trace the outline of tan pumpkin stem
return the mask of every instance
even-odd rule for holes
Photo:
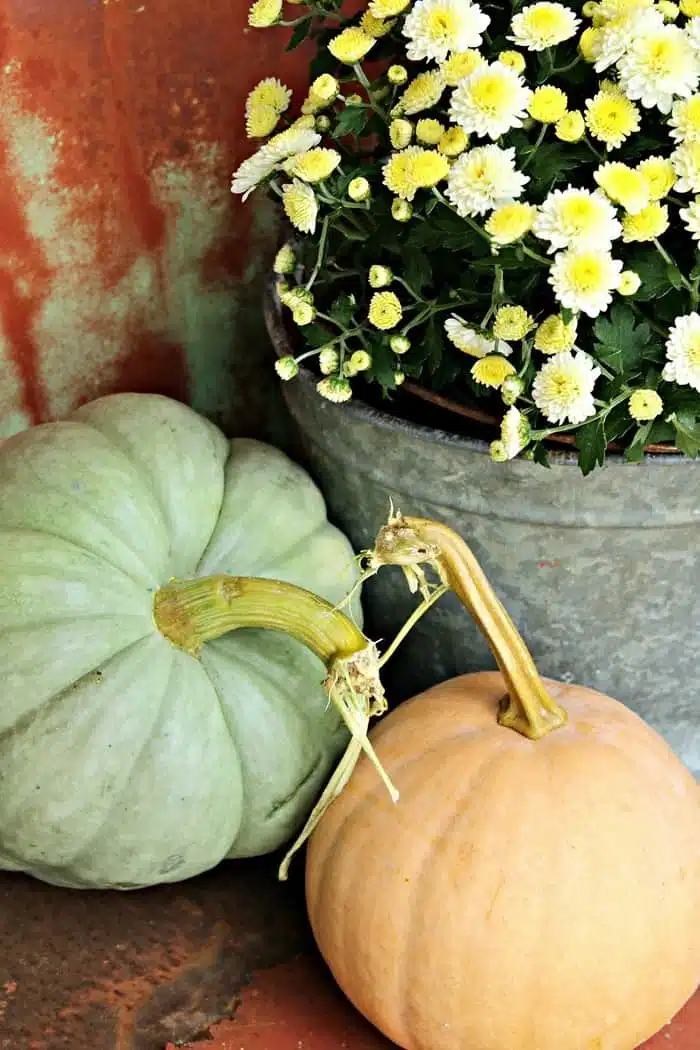
[[[422,565],[432,566],[445,584],[455,592],[472,616],[488,642],[506,684],[507,692],[499,714],[499,723],[535,741],[567,722],[567,714],[547,692],[531,655],[510,616],[496,595],[473,553],[461,537],[447,526],[427,519],[404,517],[399,514],[391,517],[389,521],[379,532],[374,550],[367,553],[366,562],[370,571],[384,565],[398,565],[402,567],[413,590],[426,587]]]
[[[154,620],[161,633],[173,644],[195,658],[199,656],[203,644],[236,629],[253,628],[277,630],[287,633],[305,645],[323,661],[327,669],[324,687],[351,734],[348,748],[301,832],[282,862],[278,877],[286,879],[291,859],[311,834],[325,811],[347,782],[362,751],[368,756],[395,802],[399,796],[372,748],[367,735],[370,719],[386,711],[387,703],[379,675],[379,656],[376,647],[347,616],[324,599],[306,590],[280,581],[220,575],[192,580],[172,580],[157,592],[154,601]]]

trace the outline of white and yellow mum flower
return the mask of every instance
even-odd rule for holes
[[[663,378],[668,381],[690,386],[700,394],[700,314],[693,312],[685,316],[678,317],[670,328],[666,346],[667,363],[663,371]]]
[[[467,0],[417,0],[404,22],[403,33],[408,40],[406,51],[407,57],[414,61],[430,60],[443,63],[450,53],[481,47],[482,35],[490,23],[490,19],[477,4]]]
[[[652,389],[643,388],[634,391],[628,400],[627,405],[630,416],[637,422],[648,422],[658,417],[663,410],[663,401],[658,392]]]
[[[532,230],[538,238],[549,241],[548,252],[554,252],[568,248],[602,248],[609,249],[613,241],[619,237],[622,231],[615,209],[602,192],[568,187],[563,190],[553,189],[539,208]]]
[[[632,6],[607,20],[603,19],[602,24],[595,28],[591,27],[585,31],[579,45],[587,60],[592,60],[596,71],[602,72],[617,63],[626,52],[631,42],[637,36],[664,26],[663,16],[649,4],[636,6]]]
[[[574,36],[581,21],[571,9],[560,3],[543,1],[528,5],[511,19],[511,34],[507,39],[530,51],[542,51],[568,40]]]
[[[611,201],[623,206],[629,214],[634,214],[642,210],[650,202],[650,192],[648,183],[640,172],[621,162],[608,162],[600,166],[594,173],[594,179]]]
[[[672,152],[670,160],[677,178],[675,189],[680,192],[700,193],[700,141],[684,143]]]
[[[286,173],[309,183],[314,183],[322,181],[329,177],[340,163],[341,158],[339,153],[335,150],[327,148],[319,147],[294,156],[285,162],[283,166]]]
[[[685,142],[700,141],[700,93],[696,93],[685,99],[674,102],[668,122],[671,129],[670,134],[673,139],[679,143]]]
[[[587,101],[585,107],[585,122],[592,135],[603,143],[610,149],[619,148],[628,137],[639,130],[641,117],[638,107],[620,91],[599,90],[594,97]]]
[[[560,353],[571,350],[575,345],[577,334],[577,317],[566,323],[562,316],[557,314],[546,317],[539,325],[535,333],[534,346],[538,350],[549,355]]]
[[[389,129],[389,136],[391,144],[396,150],[400,150],[404,149],[411,143],[414,131],[412,123],[404,118],[396,118],[390,122]]]
[[[360,28],[370,36],[379,39],[388,34],[394,26],[394,20],[377,18],[368,8],[362,16],[360,22]]]
[[[296,267],[296,256],[292,244],[286,243],[277,250],[273,264],[273,273],[280,275],[287,275],[293,272]]]
[[[290,104],[292,93],[278,78],[270,77],[262,80],[253,88],[247,97],[245,105],[246,135],[251,138],[261,138],[271,134],[277,124],[282,113],[286,111]]]
[[[578,110],[573,110],[566,113],[555,125],[555,134],[557,138],[564,142],[573,143],[580,141],[584,136],[586,131],[585,121],[582,113]]]
[[[673,25],[663,24],[656,29],[637,35],[632,38],[626,51],[617,64],[620,86],[628,98],[640,101],[645,108],[657,108],[663,113],[670,113],[675,97],[688,97],[696,90],[700,76],[700,61],[684,31]]]
[[[232,176],[231,192],[242,195],[244,201],[259,184],[276,170],[284,160],[296,154],[311,149],[320,143],[322,137],[310,128],[292,125],[291,127],[275,136],[242,163]]]
[[[455,87],[466,77],[470,75],[486,61],[478,51],[471,49],[461,52],[456,52],[450,55],[446,62],[442,63],[439,68],[447,87]]]
[[[647,184],[650,201],[659,201],[666,197],[673,187],[676,181],[676,176],[671,163],[669,159],[659,156],[650,156],[638,164],[636,170],[640,173]]]
[[[479,359],[472,365],[470,372],[473,379],[479,384],[494,389],[500,389],[506,378],[513,376],[516,372],[515,366],[503,356],[494,354]]]
[[[569,422],[575,424],[582,423],[596,413],[593,395],[595,383],[601,373],[590,356],[582,352],[563,352],[548,359],[537,373],[533,382],[532,394],[535,404],[549,422],[558,425]]]
[[[638,273],[632,270],[623,270],[620,276],[617,290],[618,294],[626,296],[635,295],[641,286],[641,279]]]
[[[511,68],[498,61],[491,64],[484,64],[459,84],[452,94],[449,114],[452,121],[462,127],[465,132],[496,140],[514,128],[521,127],[527,114],[527,109],[532,93],[525,83],[521,75]]]
[[[530,439],[531,428],[526,416],[513,405],[504,415],[501,425],[501,439],[507,459],[513,459],[526,447]]]
[[[370,301],[368,315],[369,322],[376,328],[383,331],[391,330],[399,324],[403,315],[403,310],[400,300],[394,292],[383,291],[375,292]]]
[[[282,12],[283,0],[256,0],[249,9],[248,18],[248,24],[253,28],[266,28],[275,24],[279,19]]]
[[[498,353],[505,357],[510,355],[511,349],[507,343],[487,338],[478,332],[456,315],[451,315],[444,323],[444,331],[449,341],[460,351],[475,358],[483,358],[491,354]]]
[[[623,229],[623,239],[625,243],[654,241],[666,231],[669,225],[668,208],[657,201],[653,201],[635,214],[625,214],[622,221]]]
[[[318,393],[325,399],[333,403],[343,403],[349,401],[352,397],[352,390],[351,385],[347,378],[340,376],[330,376],[319,381],[316,387]]]
[[[332,38],[328,45],[328,49],[332,56],[342,63],[352,65],[362,60],[376,44],[376,39],[357,26],[353,26],[342,30],[338,35]]]
[[[689,22],[685,25],[685,32],[691,46],[696,54],[700,56],[700,18],[696,16],[690,18]]]
[[[501,246],[513,243],[521,239],[532,227],[537,213],[536,206],[520,202],[512,202],[495,209],[485,224],[485,229],[495,244]]]
[[[550,270],[548,280],[554,291],[557,301],[563,306],[577,313],[582,312],[593,318],[608,309],[612,299],[612,293],[616,290],[623,267],[622,262],[613,258],[609,252],[602,249],[568,249],[557,254]]]
[[[438,144],[443,136],[445,129],[444,125],[438,120],[434,118],[425,118],[418,120],[416,126],[416,135],[417,141],[424,145],[434,146]]]
[[[681,219],[684,223],[687,230],[696,242],[700,242],[700,197],[696,196],[685,209],[681,209],[679,213]]]
[[[504,204],[511,203],[520,197],[529,178],[517,169],[515,163],[515,149],[511,147],[506,149],[494,144],[472,148],[457,159],[449,172],[446,195],[460,216],[482,215]]]
[[[469,138],[462,128],[453,125],[445,130],[438,143],[438,151],[447,157],[454,158],[460,155],[469,146]]]
[[[497,309],[492,327],[494,338],[509,341],[523,340],[534,325],[534,321],[523,306],[517,305],[503,305]]]
[[[299,179],[294,179],[291,183],[285,186],[282,191],[282,200],[283,208],[292,225],[302,233],[312,234],[315,232],[318,213],[318,202],[312,187]]]
[[[529,115],[538,122],[548,124],[556,124],[566,114],[568,106],[568,100],[565,92],[553,85],[543,85],[534,89],[528,108]]]
[[[431,108],[439,103],[446,86],[446,82],[441,70],[431,70],[417,75],[407,86],[395,108],[397,115],[411,116]]]
[[[402,13],[409,5],[412,0],[373,0],[369,5],[369,10],[376,18],[381,19],[392,18]]]
[[[449,170],[449,163],[446,157],[435,150],[426,149],[419,146],[412,146],[392,155],[383,168],[383,180],[388,189],[397,197],[410,202],[418,190],[431,188],[447,177]]]

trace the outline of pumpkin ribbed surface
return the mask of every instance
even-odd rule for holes
[[[321,687],[324,665],[298,642],[278,632],[239,630],[204,646],[199,660],[176,648],[159,633],[153,618],[154,594],[173,577],[199,577],[222,573],[278,579],[303,586],[336,603],[356,578],[351,547],[327,521],[323,498],[308,476],[282,453],[257,441],[227,440],[217,428],[180,403],[149,395],[114,395],[80,408],[68,421],[36,427],[5,442],[0,453],[0,867],[22,870],[62,885],[132,887],[189,877],[228,857],[247,856],[275,849],[290,837],[304,819],[347,735]]]
[[[345,790],[329,809],[310,842],[306,877],[309,914],[316,940],[338,983],[355,1005],[392,1040],[410,1050],[632,1050],[668,1022],[694,991],[700,979],[700,804],[698,785],[659,737],[626,707],[591,690],[544,680],[551,696],[568,711],[568,724],[536,742],[496,722],[505,684],[498,672],[460,676],[395,709],[370,735],[378,757],[401,795],[394,806],[367,759],[361,760]]]

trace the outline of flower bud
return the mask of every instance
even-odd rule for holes
[[[297,362],[293,356],[289,355],[278,359],[275,363],[275,370],[280,379],[287,381],[296,377],[299,371],[299,367]]]
[[[371,192],[371,188],[367,179],[363,177],[357,177],[352,179],[348,186],[347,192],[350,199],[356,202],[361,202],[368,199]]]

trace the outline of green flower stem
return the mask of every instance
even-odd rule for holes
[[[553,435],[577,430],[581,427],[581,423],[567,424],[541,430],[532,430],[530,437],[531,441],[543,440]],[[604,418],[619,404],[628,399],[632,391],[626,386],[623,391],[615,398],[603,409],[584,421],[586,425]]]
[[[393,280],[403,286],[414,299],[418,302],[424,302],[423,298],[415,292],[411,286],[402,278],[396,275],[395,274]]]
[[[318,275],[323,264],[324,257],[327,240],[330,217],[326,216],[322,223],[321,232],[319,240],[317,255],[315,265],[305,286],[307,290],[311,289]]]
[[[461,216],[457,210],[444,196],[437,188],[433,188],[432,193],[441,204],[460,217],[476,233],[490,244],[491,239],[488,233],[477,223],[469,216]]]
[[[673,258],[661,244],[657,237],[653,243],[664,261],[678,272],[680,280],[682,284],[690,294],[693,307],[697,304],[699,299],[697,286],[694,286],[684,275]]]
[[[668,331],[647,316],[641,308],[634,301],[630,301],[630,304],[633,310],[639,318],[645,322],[649,327],[663,337],[665,341],[668,337]]]
[[[559,75],[568,72],[579,64],[582,60],[582,56],[578,53],[575,58],[564,66],[556,67],[552,68],[550,76]]]
[[[523,243],[521,245],[524,254],[541,264],[551,268],[551,261],[545,257],[531,249]]]
[[[521,167],[522,171],[526,170],[531,163],[543,142],[546,135],[548,126],[547,124],[543,124],[537,138],[529,155]]]
[[[359,81],[365,89],[373,109],[387,124],[388,122],[388,117],[386,112],[377,99],[372,90],[371,85],[359,62],[353,65],[353,69]]]
[[[590,140],[588,136],[584,135],[583,139],[581,140],[596,157],[601,163],[605,161],[604,155],[599,152]]]

